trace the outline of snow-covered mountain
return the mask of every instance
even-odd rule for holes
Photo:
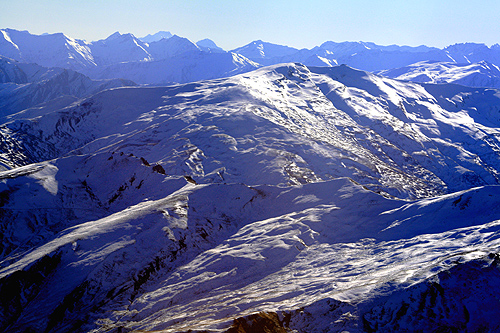
[[[156,42],[154,41],[159,41],[162,39],[167,39],[172,37],[173,36],[170,32],[166,31],[160,31],[154,34],[149,34],[146,36],[138,39],[146,43]]]
[[[148,46],[133,35],[131,34],[120,34],[118,31],[106,38],[106,39],[94,42],[89,45],[91,51],[96,63],[102,66],[123,62],[152,60],[152,56],[148,51]]]
[[[260,65],[249,60],[241,55],[229,52],[205,52],[198,50],[187,52],[183,52],[157,61],[121,63],[105,67],[91,75],[100,79],[111,79],[115,77],[125,78],[141,84],[159,85],[163,85],[176,82],[181,83],[192,82],[200,80],[219,78],[226,77],[250,71],[260,67]]]
[[[286,46],[269,43],[258,40],[231,51],[240,54],[257,63],[265,65],[270,65],[291,62],[298,62],[310,66],[321,66],[332,67],[338,65],[338,63],[330,51],[317,47],[311,50],[307,49],[302,49],[300,50]]]
[[[149,52],[153,59],[161,60],[164,59],[179,55],[186,52],[200,51],[199,47],[188,39],[175,35],[168,39],[163,39],[159,41],[149,43]]]
[[[424,53],[432,51],[436,51],[440,49],[423,45],[416,47],[406,46],[392,45],[386,46],[378,45],[374,43],[370,42],[338,42],[328,41],[321,44],[320,48],[325,49],[333,53],[348,55],[354,55],[352,54],[363,52],[367,50],[375,50],[389,52],[397,52],[420,53]]]
[[[473,87],[485,87],[500,88],[500,69],[495,65],[482,60],[478,63],[466,64],[458,64],[447,62],[428,62],[426,61],[413,64],[405,67],[389,70],[379,72],[379,74],[385,76],[397,79],[423,83],[433,83],[437,84],[446,83],[453,83]]]
[[[390,51],[378,49],[369,49],[358,53],[340,55],[336,58],[339,64],[346,64],[352,67],[368,71],[377,71],[401,67],[422,61],[451,61],[446,51],[440,50],[433,50],[421,52],[394,50],[396,51]]]
[[[500,48],[497,44],[489,47],[483,44],[467,43],[452,45],[442,49],[422,45],[417,47],[392,45],[384,46],[369,42],[336,42],[328,41],[314,48],[300,50],[281,45],[263,42],[258,40],[232,51],[239,53],[256,62],[265,65],[276,64],[286,62],[299,62],[311,66],[325,66],[330,67],[343,64],[359,69],[369,71],[378,71],[399,68],[419,62],[452,62],[458,64],[485,61],[500,66]]]
[[[131,34],[121,34],[117,32],[105,39],[89,43],[81,40],[76,40],[61,34],[33,35],[26,31],[18,31],[11,29],[1,29],[0,34],[0,55],[22,62],[35,63],[45,67],[59,67],[78,71],[94,79],[105,78],[122,78],[135,80],[139,76],[155,78],[153,81],[137,80],[143,83],[150,84],[164,83],[179,78],[181,83],[187,80],[204,79],[217,77],[217,70],[205,69],[213,74],[208,76],[203,74],[203,70],[198,69],[199,73],[193,76],[193,55],[195,51],[207,53],[225,53],[212,41],[207,39],[194,43],[187,39],[164,31],[140,39]],[[459,64],[485,61],[496,66],[500,66],[500,48],[497,44],[490,47],[483,44],[466,43],[452,45],[443,49],[424,46],[413,47],[393,45],[383,46],[368,42],[326,42],[311,49],[299,49],[258,40],[229,52],[238,54],[242,62],[258,64],[248,68],[253,69],[260,66],[291,62],[297,62],[310,66],[332,67],[341,64],[367,71],[380,71],[404,67],[420,62],[448,62]],[[138,74],[137,70],[152,67],[158,74]],[[218,71],[221,77],[227,76],[227,72],[240,73],[235,66],[230,70]],[[200,55],[201,62],[206,65],[205,59],[214,57],[209,55]],[[165,59],[176,58],[174,69]],[[188,73],[180,75],[170,75],[176,71]],[[150,61],[157,62],[151,66],[143,64]],[[224,59],[230,59],[233,55],[219,56]],[[167,76],[158,79],[164,71]],[[177,61],[183,57],[188,62]],[[200,69],[201,63],[194,66]],[[227,63],[220,66],[227,68]]]
[[[49,67],[60,67],[78,71],[83,69],[95,67],[97,65],[88,44],[83,41],[73,39],[61,33],[42,35],[33,35],[26,31],[19,31],[12,29],[0,29],[0,55],[22,62],[29,63],[35,63],[42,66]]]
[[[452,60],[457,63],[474,63],[478,62],[483,61],[496,64],[500,64],[500,46],[497,44],[487,47],[486,45],[477,43],[457,43],[459,44],[450,45],[444,49],[449,55]]]
[[[344,161],[343,166],[335,172],[326,166],[314,171],[321,178],[348,176],[367,186],[389,188],[392,195],[406,198],[426,196],[437,193],[467,189],[473,186],[497,183],[498,176],[494,166],[498,163],[496,155],[495,126],[499,119],[496,110],[500,109],[498,98],[494,90],[447,86],[423,86],[395,81],[352,69],[346,66],[331,68],[312,68],[296,65],[290,65],[254,72],[248,78],[244,75],[228,81],[229,86],[236,84],[234,95],[238,96],[238,103],[255,104],[256,97],[260,108],[254,112],[271,122],[285,125],[288,130],[303,133],[339,149],[338,156],[351,162]],[[93,124],[85,131],[90,137],[72,137],[63,142],[64,149],[60,152],[68,152],[99,135],[95,132],[102,126],[109,130],[116,120],[109,124],[99,121],[99,125]],[[48,135],[53,130],[37,127],[44,125],[40,118],[28,132],[32,136],[41,131]],[[114,90],[108,94],[116,94],[124,103],[128,103],[129,90]],[[100,97],[89,104],[105,105],[110,97]],[[40,137],[40,148],[46,145],[51,141],[44,137]],[[230,93],[225,92],[221,101],[234,99]],[[214,81],[211,86],[217,89],[225,81]],[[332,115],[321,111],[325,109],[341,111]],[[61,143],[55,137],[50,147],[54,148]],[[329,163],[333,157],[328,153],[322,163]],[[125,105],[116,108],[134,110],[135,106]],[[209,99],[222,103],[211,91]],[[317,109],[309,105],[306,101],[317,101]],[[81,113],[77,109],[64,111],[75,115]],[[149,105],[160,98],[152,95]],[[374,132],[366,132],[365,127],[378,129]],[[291,85],[281,85],[282,80],[289,80]],[[289,110],[272,112],[267,109],[282,109]],[[251,174],[249,170],[237,173],[247,175]],[[134,94],[142,95],[141,91],[133,89]],[[15,122],[7,126],[14,128],[18,127]],[[125,133],[120,127],[113,132]],[[38,161],[27,156],[29,163]],[[23,130],[28,130],[31,126],[22,125]],[[253,183],[258,180],[245,180],[245,183]],[[348,157],[354,151],[357,158]],[[333,123],[338,130],[332,132]],[[392,176],[382,176],[388,171]],[[36,150],[31,142],[31,151]],[[43,119],[51,119],[55,114]],[[282,180],[285,185],[290,180]],[[67,145],[76,140],[74,145]],[[413,186],[406,186],[414,181]]]
[[[88,64],[81,62],[74,64],[73,60],[78,58],[70,53],[62,53],[57,50],[66,46],[68,38],[61,34],[39,36],[9,29],[1,30],[4,39],[0,41],[0,55],[9,56],[21,62],[32,62],[42,66],[57,66],[63,68],[72,68],[94,79],[116,79],[135,80],[139,83],[153,85],[175,82],[181,83],[229,76],[253,70],[262,66],[247,59],[241,55],[223,51],[213,42],[207,39],[199,42],[201,47],[185,38],[175,35],[157,40],[154,39],[163,34],[151,36],[149,43],[145,43],[131,34],[121,34],[117,32],[105,39],[90,43],[72,40],[76,50],[83,49],[88,60]],[[30,51],[37,45],[43,46],[43,50]],[[44,44],[46,40],[55,41],[49,44]],[[42,54],[38,58],[35,54]],[[33,55],[28,58],[26,54]]]
[[[34,116],[38,111],[30,108],[38,106],[42,103],[48,103],[56,108],[60,108],[63,103],[70,104],[80,98],[92,95],[103,90],[119,87],[136,85],[133,81],[119,79],[99,80],[93,80],[82,74],[71,70],[60,68],[47,68],[34,64],[19,63],[11,59],[0,56],[0,121],[5,121],[4,117],[8,118],[13,117],[16,112],[23,111],[23,117],[28,115]]]
[[[295,48],[290,47],[257,40],[239,48],[232,50],[232,52],[240,54],[251,60],[264,65],[268,65],[280,63],[284,62],[283,59],[284,57],[292,55],[298,52],[299,50]]]
[[[296,332],[425,330],[438,327],[450,330],[496,330],[500,325],[492,313],[499,308],[497,287],[500,226],[499,195],[500,94],[494,89],[403,82],[345,67],[311,67],[292,63],[262,68],[232,77],[163,87],[127,87],[103,91],[73,105],[29,119],[16,118],[0,127],[0,157],[8,169],[0,173],[0,314],[0,328],[5,331],[83,331],[244,332],[292,330]]]
[[[207,38],[196,42],[196,45],[202,50],[212,52],[223,52],[224,50],[218,46],[217,45],[215,42]]]

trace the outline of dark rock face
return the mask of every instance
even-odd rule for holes
[[[166,174],[165,169],[159,164],[157,164],[153,166],[152,170],[160,174],[166,175],[164,174]]]
[[[41,289],[43,283],[50,273],[55,270],[61,260],[61,254],[55,254],[51,256],[45,256],[26,270],[18,271],[0,280],[0,331],[8,329],[9,325],[15,321],[22,312],[23,308],[36,296]]]

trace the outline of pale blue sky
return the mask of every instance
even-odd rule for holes
[[[116,31],[123,33],[129,32],[139,37],[162,30],[166,30],[195,41],[208,37],[225,49],[233,49],[257,39],[302,48],[310,48],[329,40],[338,42],[347,41],[369,41],[384,45],[393,44],[417,46],[423,44],[430,46],[442,47],[459,42],[477,42],[489,45],[500,42],[500,0],[478,0],[474,1],[454,0],[420,0],[408,1],[370,0],[318,1],[277,0],[273,1],[255,0],[250,1],[234,0],[230,1],[218,0],[207,1],[195,0],[146,0],[142,1],[120,0],[0,0],[0,28],[11,28],[29,31],[34,34],[63,32],[74,38],[93,40],[103,39]]]

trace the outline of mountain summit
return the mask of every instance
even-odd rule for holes
[[[160,31],[154,34],[148,34],[147,36],[140,38],[140,40],[146,43],[149,43],[158,41],[162,39],[167,39],[172,37],[173,36],[170,32],[166,31]]]

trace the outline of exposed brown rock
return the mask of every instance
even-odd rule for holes
[[[247,317],[239,318],[235,319],[233,325],[225,332],[228,333],[287,333],[288,332],[280,321],[277,314],[272,312],[261,312]]]

